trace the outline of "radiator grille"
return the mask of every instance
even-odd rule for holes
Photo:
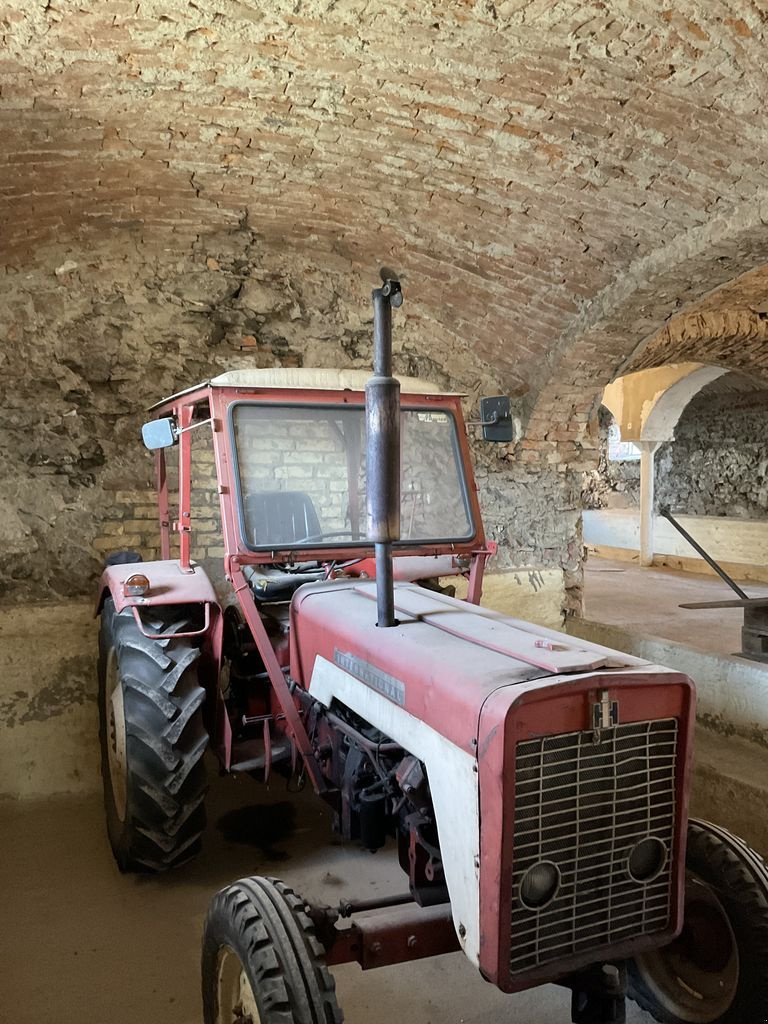
[[[601,732],[597,743],[592,732],[561,734],[518,743],[516,755],[512,915],[510,966],[513,975],[599,948],[663,930],[670,921],[670,897],[675,811],[676,719],[619,725]],[[542,861],[554,862],[562,876],[557,894],[549,904],[537,910],[527,908],[520,899],[521,883],[528,869]],[[637,843],[650,836],[663,840],[669,855],[659,875],[644,884],[633,880],[628,871],[628,853]]]

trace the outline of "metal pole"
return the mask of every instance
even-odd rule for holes
[[[392,375],[392,343],[391,308],[402,305],[402,294],[399,282],[389,271],[382,270],[383,286],[372,291],[374,315],[373,352],[373,376],[366,385],[367,475],[367,537],[375,546],[377,593],[377,627],[389,627],[395,625],[392,543],[400,538],[400,384]]]
[[[374,309],[373,366],[374,376],[389,378],[392,373],[392,324],[390,294],[384,295],[383,287],[372,290],[372,298]]]
[[[340,901],[338,911],[342,918],[350,917],[354,914],[378,909],[382,909],[414,903],[414,896],[410,893],[353,901]]]
[[[653,562],[654,546],[654,493],[655,453],[659,445],[657,442],[638,441],[641,452],[640,471],[640,565],[645,566],[651,566]]]
[[[668,520],[689,543],[723,580],[741,599],[749,600],[749,597],[722,568],[684,528],[672,515],[668,507],[664,506],[659,508],[659,514]]]

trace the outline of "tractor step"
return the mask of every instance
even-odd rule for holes
[[[267,762],[263,740],[259,739],[245,741],[237,746],[237,754],[242,758],[230,766],[230,772],[248,772],[264,770]],[[291,744],[289,740],[282,739],[272,743],[271,751],[271,761],[272,765],[291,759]]]

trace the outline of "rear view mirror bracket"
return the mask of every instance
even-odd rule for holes
[[[519,440],[521,432],[521,425],[519,419],[511,416],[511,404],[508,396],[493,396],[480,398],[480,420],[474,421],[468,421],[468,425],[477,425],[482,427],[484,440],[499,443],[510,443]]]

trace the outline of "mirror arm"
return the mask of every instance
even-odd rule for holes
[[[466,421],[466,426],[486,426],[497,425],[502,422],[511,422],[511,416],[506,416],[500,417],[497,413],[492,413],[490,419],[484,420]]]
[[[174,433],[176,437],[180,436],[181,434],[189,432],[204,425],[213,423],[213,418],[209,418],[207,419],[183,428],[174,427]]]

